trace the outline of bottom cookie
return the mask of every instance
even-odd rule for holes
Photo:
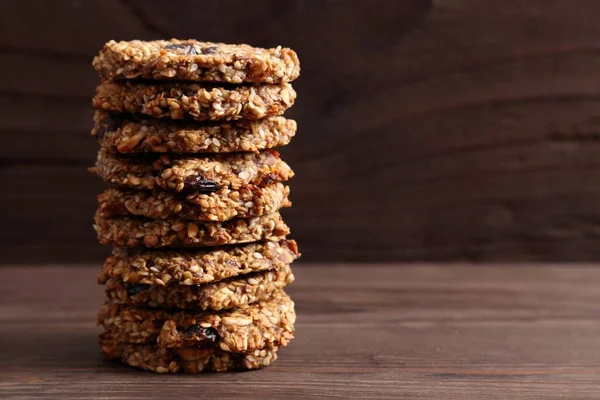
[[[102,350],[109,358],[117,360],[134,367],[161,373],[199,373],[205,371],[219,372],[256,369],[268,366],[277,359],[278,347],[274,346],[245,353],[233,353],[211,348],[182,347],[173,349],[149,345],[117,344],[102,340],[101,345]]]

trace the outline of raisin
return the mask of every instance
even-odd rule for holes
[[[170,50],[179,50],[177,51],[181,54],[188,55],[195,55],[199,54],[196,50],[193,45],[189,44],[177,44],[173,43],[166,46],[165,45],[165,49]]]
[[[234,260],[231,259],[227,260],[226,259],[225,263],[230,266],[234,267],[238,267],[238,263]]]
[[[198,192],[202,194],[206,194],[214,192],[220,189],[220,186],[214,181],[206,179],[201,176],[188,176],[184,181],[184,185],[183,192]]]
[[[126,289],[129,296],[133,296],[138,294],[144,290],[148,288],[149,284],[126,284]]]
[[[184,338],[188,343],[198,347],[206,347],[212,344],[216,341],[217,337],[217,331],[213,328],[204,328],[198,325],[193,325],[185,330],[184,334]]]
[[[112,115],[104,118],[100,123],[100,127],[96,133],[96,138],[99,140],[103,138],[106,132],[114,131],[121,127],[124,121],[123,117],[117,116],[112,116]]]
[[[164,321],[160,319],[152,319],[152,324],[155,329],[162,328],[163,324],[164,326]]]
[[[217,46],[209,46],[211,47],[203,48],[202,50],[203,54],[212,54],[216,53],[217,49],[218,49]]]
[[[275,182],[278,182],[280,179],[277,175],[273,173],[268,173],[270,174],[265,175],[261,178],[261,182],[266,185],[268,185]]]

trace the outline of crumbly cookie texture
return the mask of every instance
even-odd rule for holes
[[[173,153],[180,154],[205,153],[258,152],[265,149],[287,145],[295,134],[297,127],[296,121],[277,116],[269,117],[259,120],[244,120],[214,124],[168,122],[159,120],[139,119],[132,116],[123,116],[100,111],[96,111],[94,118],[95,124],[91,132],[103,147],[115,153]]]
[[[267,84],[256,86],[233,86],[215,87],[215,85],[184,82],[156,83],[149,84],[136,81],[105,81],[98,86],[92,103],[95,108],[109,112],[122,113],[142,114],[156,118],[168,118],[176,120],[187,118],[199,121],[216,120],[261,119],[266,117],[280,115],[295,103],[296,93],[289,83],[278,85]]]
[[[100,340],[101,349],[108,358],[120,361],[133,367],[160,373],[199,373],[204,371],[213,372],[221,372],[256,369],[268,366],[277,359],[278,346],[254,350],[247,353],[234,353],[212,348],[182,347],[173,349],[150,345],[124,344]]]
[[[106,331],[100,335],[101,340],[117,343],[142,344],[156,344],[161,347],[174,348],[180,347],[217,348],[228,352],[243,353],[272,346],[286,346],[293,338],[295,318],[294,303],[283,291],[278,291],[269,299],[240,308],[224,311],[211,311],[200,313],[185,311],[150,310],[142,308],[124,306],[108,302],[101,307],[97,321]]]
[[[282,268],[300,257],[296,242],[292,240],[283,240],[279,242],[260,242],[237,246],[229,246],[203,251],[193,250],[161,251],[141,249],[114,248],[111,256],[108,257],[98,278],[98,283],[105,284],[108,279],[117,279],[129,284],[164,285],[169,284],[192,285],[200,285],[255,272]]]
[[[191,310],[219,310],[240,307],[269,298],[277,291],[292,283],[295,279],[289,264],[282,264],[277,270],[259,271],[211,283],[190,286],[173,284],[167,285],[151,285],[126,283],[117,279],[109,279],[106,283],[106,290],[107,298],[118,304],[155,308],[175,308]]]
[[[289,233],[289,228],[283,221],[279,212],[249,219],[235,219],[224,222],[196,222],[180,219],[154,220],[138,217],[106,217],[99,208],[96,213],[94,227],[97,233],[99,242],[116,246],[157,248],[164,247],[200,247],[252,242],[264,240],[277,241],[284,239]]]
[[[137,191],[129,189],[110,188],[98,196],[99,204],[105,215],[117,216],[134,215],[157,219],[178,218],[196,221],[225,221],[235,218],[248,218],[260,216],[275,212],[282,208],[292,206],[288,198],[290,188],[280,183],[274,183],[263,188],[253,185],[249,185],[236,190],[223,188],[216,192],[208,194],[201,194],[197,193],[187,196],[161,190],[147,191]],[[188,201],[187,197],[191,197],[194,201]]]
[[[267,49],[254,47],[244,44],[230,45],[230,44],[171,39],[170,41],[163,40],[149,41],[109,41],[94,59],[92,64],[103,79],[152,79],[161,80],[168,79],[192,81],[225,82],[237,84],[244,82],[259,83],[274,83],[292,81],[299,76],[300,69],[298,57],[292,49],[280,47]]]
[[[126,186],[138,189],[149,189],[162,188],[166,190],[177,192],[205,194],[215,192],[224,187],[236,190],[247,185],[264,186],[274,182],[286,181],[292,178],[295,172],[279,157],[279,153],[273,150],[266,150],[257,154],[247,153],[220,154],[202,157],[176,156],[169,155],[136,157],[126,157],[111,153],[105,149],[101,149],[98,154],[96,165],[92,171],[105,181],[122,186]]]

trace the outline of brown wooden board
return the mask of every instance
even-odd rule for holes
[[[298,314],[296,337],[270,368],[252,372],[189,376],[153,374],[103,360],[97,342],[98,328],[94,326],[95,315],[103,297],[102,289],[94,283],[100,266],[6,267],[0,270],[0,399],[84,399],[247,398],[266,399],[334,398],[479,400],[532,399],[597,399],[600,391],[600,321],[598,315],[600,269],[587,266],[530,264],[481,267],[389,264],[381,266],[313,265],[298,263],[293,270],[298,280],[288,288]]]
[[[188,0],[26,1],[8,0],[3,2],[0,20],[0,175],[3,179],[0,194],[1,262],[98,261],[102,250],[96,248],[90,226],[94,200],[103,185],[81,171],[93,162],[96,144],[89,136],[92,111],[90,102],[97,80],[90,61],[105,41],[112,39],[193,38],[268,46],[282,44],[296,49],[301,59],[302,77],[294,84],[300,96],[288,115],[299,121],[299,134],[281,153],[297,173],[292,183],[293,208],[285,213],[307,261],[461,260],[598,260],[600,204],[600,54],[600,2],[593,0],[502,1],[488,0],[256,1]],[[40,226],[42,235],[30,235],[31,228]],[[20,252],[33,247],[40,252]]]

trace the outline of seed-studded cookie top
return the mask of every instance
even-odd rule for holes
[[[176,284],[187,286],[204,284],[264,270],[281,269],[284,265],[289,264],[299,257],[298,249],[295,240],[283,240],[279,242],[260,242],[237,246],[218,247],[208,250],[180,250],[162,251],[142,249],[115,248],[104,264],[103,269],[97,280],[102,284],[106,283],[108,279],[119,279],[129,284],[158,285]]]
[[[235,219],[225,222],[195,222],[179,219],[155,220],[137,217],[108,217],[103,214],[102,210],[98,210],[95,216],[95,227],[100,244],[110,244],[115,246],[156,248],[165,247],[197,247],[218,246],[227,244],[246,243],[264,240],[278,241],[284,239],[289,233],[289,228],[283,221],[279,212],[249,219]]]
[[[126,283],[118,279],[109,279],[106,283],[106,291],[107,297],[116,303],[143,307],[172,309],[201,310],[211,309],[216,310],[244,307],[252,303],[270,298],[274,292],[283,288],[294,281],[294,276],[291,271],[289,264],[281,264],[277,270],[259,271],[216,282],[193,286],[173,284],[167,285],[151,285]]]
[[[266,150],[257,154],[247,153],[220,154],[208,157],[173,156],[167,155],[132,158],[122,157],[101,149],[98,154],[95,172],[105,181],[124,186],[140,189],[150,189],[161,188],[171,191],[185,193],[213,193],[224,187],[228,187],[235,190],[247,185],[264,186],[274,182],[285,181],[293,177],[293,172],[289,166],[281,160],[278,153],[273,150]]]
[[[225,221],[235,218],[245,218],[261,216],[275,212],[282,208],[291,206],[291,202],[288,200],[289,188],[281,183],[274,183],[263,187],[248,185],[236,190],[232,190],[226,187],[212,193],[195,193],[183,195],[161,190],[147,191],[149,190],[138,191],[129,189],[109,188],[98,197],[100,207],[106,215],[124,216],[129,215],[137,215],[157,219],[163,219],[175,217],[195,221]]]
[[[216,120],[260,119],[265,117],[281,115],[288,108],[294,104],[297,94],[289,83],[278,85],[265,84],[257,86],[237,86],[217,87],[213,85],[184,82],[176,82],[151,84],[147,82],[129,81],[107,81],[100,84],[92,101],[93,106],[101,110],[118,113],[142,114],[156,118],[170,118],[176,120],[187,118],[199,121]]]
[[[255,83],[279,83],[292,81],[298,77],[300,70],[298,57],[292,49],[279,47],[267,49],[254,47],[243,44],[233,45],[229,44],[170,39],[172,40],[142,41],[136,40],[130,41],[108,42],[94,59],[92,64],[101,77],[107,79],[150,79],[163,80],[168,79],[194,81],[240,83],[244,82]]]
[[[278,116],[265,118],[260,120],[241,120],[233,122],[210,123],[177,122],[166,120],[153,120],[146,118],[137,118],[133,116],[123,116],[97,111],[94,116],[95,123],[92,133],[103,147],[117,153],[210,153],[257,152],[261,150],[287,145],[295,134],[297,125],[295,121]]]

